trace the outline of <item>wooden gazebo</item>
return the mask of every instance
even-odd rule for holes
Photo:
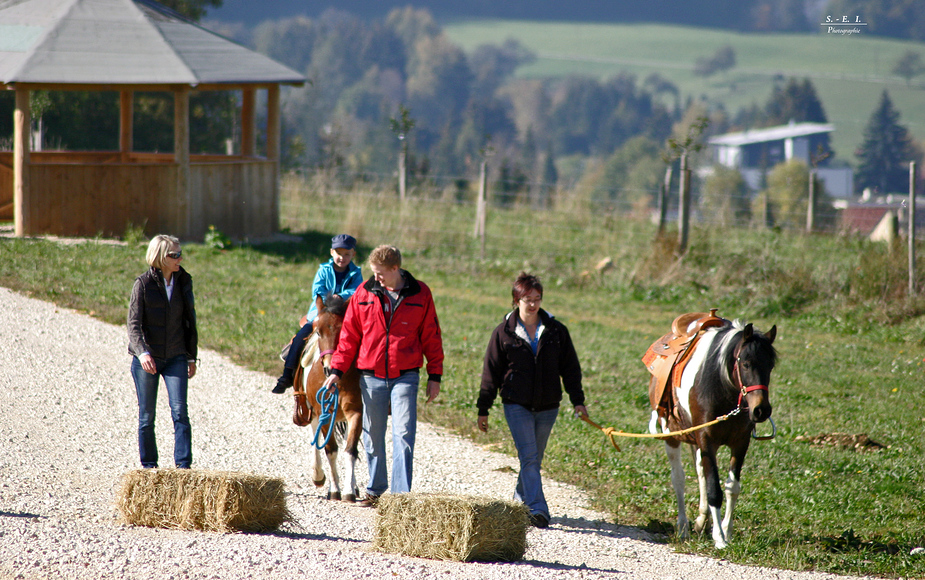
[[[274,232],[278,225],[278,190],[280,139],[280,84],[302,85],[307,79],[293,70],[203,28],[151,0],[0,0],[0,86],[15,93],[13,151],[0,152],[0,220],[13,218],[17,237],[44,234],[83,236],[122,234],[128,225],[144,226],[147,233],[170,233],[185,239],[201,239],[211,224],[231,237],[258,237]],[[120,150],[104,152],[32,151],[30,92],[37,90],[117,91],[120,96]],[[192,91],[238,90],[242,91],[239,155],[190,155],[189,100]],[[174,153],[144,153],[132,151],[134,92],[167,90],[174,95]],[[266,157],[257,156],[257,94],[266,90]]]

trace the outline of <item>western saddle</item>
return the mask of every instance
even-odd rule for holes
[[[726,326],[729,321],[717,316],[717,309],[711,309],[709,313],[698,312],[682,314],[673,320],[670,334],[666,334],[652,344],[641,359],[652,376],[649,387],[649,396],[652,409],[657,411],[660,417],[667,418],[674,410],[674,402],[673,391],[679,387],[682,374],[698,340],[707,329]]]

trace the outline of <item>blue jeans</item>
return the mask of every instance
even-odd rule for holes
[[[533,412],[520,405],[514,404],[503,404],[504,412],[518,455],[520,467],[514,498],[526,504],[532,514],[541,514],[550,520],[549,510],[543,491],[540,470],[547,442],[558,414],[558,408],[539,412]]]
[[[417,396],[419,384],[419,371],[409,371],[393,379],[381,379],[364,373],[361,377],[361,388],[364,406],[363,417],[363,443],[366,451],[370,480],[366,490],[369,495],[380,495],[389,489],[386,462],[385,434],[390,407],[392,418],[392,470],[391,493],[406,493],[410,491],[412,482],[413,454],[416,433],[417,407]]]
[[[284,364],[284,368],[294,372],[298,365],[306,341],[313,331],[313,323],[309,322],[303,325],[294,337]]]
[[[141,465],[145,468],[158,468],[158,453],[155,438],[156,401],[159,379],[163,377],[168,395],[174,429],[174,459],[176,467],[189,468],[192,462],[191,441],[191,428],[187,410],[188,366],[186,355],[182,355],[166,360],[155,359],[157,370],[156,374],[148,374],[142,367],[137,357],[133,357],[131,372],[134,380],[139,408],[138,441]]]

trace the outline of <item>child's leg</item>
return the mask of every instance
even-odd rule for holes
[[[313,323],[306,323],[298,332],[293,339],[284,366],[283,373],[278,379],[277,383],[272,392],[277,394],[281,394],[293,384],[294,373],[306,341],[313,330]]]

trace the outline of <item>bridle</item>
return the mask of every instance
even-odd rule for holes
[[[746,397],[748,393],[755,391],[762,390],[769,393],[768,385],[759,384],[753,385],[745,385],[741,378],[741,372],[739,367],[741,348],[741,344],[737,346],[735,353],[735,361],[733,367],[733,384],[739,388],[739,395],[736,409],[732,412],[736,413],[748,408]],[[755,440],[764,440],[773,439],[776,435],[776,426],[772,418],[768,417],[772,427],[772,434],[768,436],[756,436],[753,429],[751,434]]]
[[[324,356],[332,355],[336,352],[333,348],[329,350],[321,351],[318,355],[318,360],[323,360]],[[324,373],[326,377],[330,375],[330,369],[323,366]]]
[[[747,402],[745,398],[747,394],[757,390],[769,391],[768,385],[759,384],[746,386],[741,379],[741,372],[739,368],[741,345],[737,345],[735,353],[735,359],[732,376],[734,384],[740,390],[737,407],[747,407]]]

